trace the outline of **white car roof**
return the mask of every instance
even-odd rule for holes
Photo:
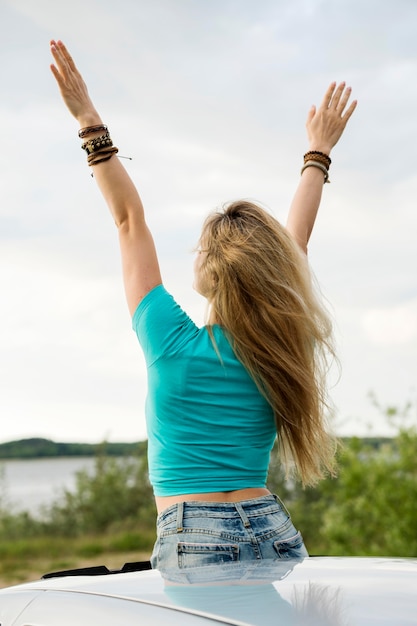
[[[374,625],[395,626],[417,624],[417,559],[312,557],[300,562],[268,562],[220,567],[211,566],[187,571],[178,570],[167,572],[150,571],[94,576],[66,576],[33,582],[0,590],[0,626],[87,626],[138,623],[148,626],[153,624],[176,625],[219,623],[241,625],[295,625],[370,626]]]

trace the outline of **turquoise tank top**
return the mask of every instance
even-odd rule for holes
[[[216,324],[212,327],[218,354],[206,327],[198,328],[161,284],[150,291],[137,307],[132,322],[145,356],[148,375],[148,391],[145,409],[148,438],[149,477],[156,496],[168,496],[192,493],[222,492],[253,487],[265,487],[271,451],[277,433],[272,408],[258,390],[257,386],[236,356],[222,328]]]

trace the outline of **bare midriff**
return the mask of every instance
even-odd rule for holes
[[[167,508],[180,502],[200,501],[205,502],[237,502],[268,495],[272,492],[265,488],[247,488],[233,491],[221,492],[199,493],[185,494],[170,496],[156,496],[155,499],[158,515]]]

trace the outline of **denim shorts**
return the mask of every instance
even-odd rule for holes
[[[151,558],[152,567],[158,569],[191,568],[203,566],[266,559],[286,559],[301,560],[308,555],[301,534],[294,527],[287,509],[277,496],[272,494],[238,502],[203,502],[199,501],[181,502],[173,505],[161,512],[157,519],[157,538]]]

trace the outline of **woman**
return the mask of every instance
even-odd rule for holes
[[[294,467],[304,484],[313,484],[333,468],[334,441],[325,428],[324,412],[323,355],[330,346],[330,324],[312,288],[305,255],[331,161],[329,155],[341,135],[356,106],[355,100],[348,106],[351,88],[331,83],[319,108],[311,107],[307,121],[309,149],[305,156],[300,182],[291,207],[286,228],[254,203],[239,201],[208,217],[203,227],[195,267],[195,288],[209,300],[208,325],[198,328],[164,289],[152,236],[146,224],[142,203],[135,187],[119,160],[107,129],[89,97],[87,88],[63,42],[52,40],[51,50],[55,63],[51,67],[66,105],[81,127],[79,133],[96,181],[118,227],[127,302],[148,368],[147,417],[149,469],[158,511],[157,540],[152,557],[152,567],[186,566],[267,558],[302,558],[307,555],[300,533],[296,531],[282,502],[265,487],[271,449],[277,434],[283,461]]]

